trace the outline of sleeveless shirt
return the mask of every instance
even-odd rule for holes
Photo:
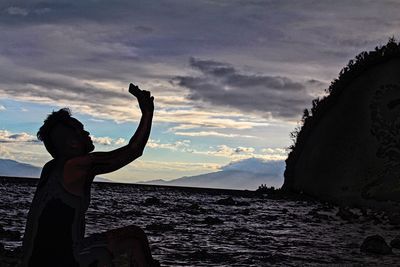
[[[77,258],[79,243],[84,238],[85,228],[85,214],[88,208],[90,201],[90,185],[85,185],[84,196],[75,195],[67,191],[63,185],[64,162],[57,163],[54,159],[44,166],[28,215],[23,242],[23,251],[24,255],[23,259],[22,266],[79,266],[75,259]]]

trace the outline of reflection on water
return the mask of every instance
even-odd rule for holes
[[[154,257],[166,266],[292,266],[308,264],[322,265],[331,263],[350,264],[396,265],[400,251],[393,250],[394,254],[389,256],[374,256],[361,253],[359,247],[366,236],[380,233],[389,243],[399,232],[398,226],[387,224],[382,216],[371,221],[369,213],[361,215],[350,222],[336,216],[338,209],[319,203],[290,200],[276,200],[257,197],[232,195],[228,192],[195,191],[160,187],[100,184],[93,184],[92,201],[87,214],[86,235],[93,233],[131,224],[135,224],[143,228],[149,237]],[[20,182],[16,183],[0,180],[0,225],[5,229],[23,232],[26,217],[34,189],[34,183]],[[1,241],[7,249],[11,249],[21,245],[21,241],[3,240]]]

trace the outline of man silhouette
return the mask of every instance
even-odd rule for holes
[[[149,92],[130,84],[129,92],[137,98],[142,115],[138,128],[127,145],[109,152],[93,152],[94,146],[88,132],[84,130],[82,123],[71,116],[68,109],[62,109],[49,115],[37,135],[39,140],[43,141],[46,148],[53,158],[43,167],[40,179],[29,212],[23,242],[23,257],[22,266],[49,266],[53,267],[62,266],[112,266],[112,258],[117,255],[129,252],[130,258],[130,266],[158,266],[157,261],[153,260],[146,235],[142,229],[136,226],[129,226],[95,234],[85,238],[85,214],[89,205],[91,184],[96,175],[113,172],[123,167],[142,155],[150,133],[154,108],[153,98]]]

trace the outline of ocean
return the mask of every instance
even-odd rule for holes
[[[399,235],[400,226],[389,223],[384,214],[353,209],[354,218],[350,220],[344,219],[337,215],[338,207],[315,201],[300,199],[272,198],[249,191],[220,190],[125,184],[94,183],[92,187],[92,201],[86,216],[86,235],[97,232],[132,224],[142,227],[148,235],[153,255],[164,266],[312,266],[353,265],[397,266],[400,258],[400,250],[393,249],[393,255],[379,256],[360,252],[360,245],[367,236],[379,234],[388,242]],[[35,191],[36,179],[0,178],[0,226],[5,230],[18,231],[22,237],[31,200]],[[8,251],[21,246],[21,240],[0,235],[0,241]],[[4,263],[0,266],[11,266]]]

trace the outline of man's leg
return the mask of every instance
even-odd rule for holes
[[[105,234],[107,238],[108,245],[107,246],[111,253],[115,256],[126,253],[130,256],[130,266],[157,266],[157,262],[153,260],[150,249],[149,244],[147,237],[145,233],[141,228],[137,226],[132,225],[107,231]]]
[[[112,255],[108,248],[108,241],[106,235],[103,233],[96,233],[85,238],[80,242],[76,256],[76,260],[79,262],[79,266],[90,267],[95,267],[114,266],[112,262]]]

